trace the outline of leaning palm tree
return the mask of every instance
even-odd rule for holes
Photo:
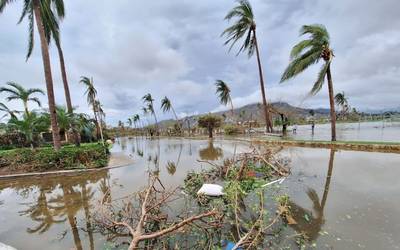
[[[227,84],[223,81],[221,80],[217,80],[215,84],[216,86],[216,95],[217,93],[220,100],[220,103],[226,106],[229,103],[231,107],[231,112],[233,117],[234,113],[234,109],[232,100],[230,94],[231,91]]]
[[[231,26],[226,29],[221,35],[226,37],[225,45],[231,44],[229,51],[240,40],[245,37],[244,41],[239,50],[237,54],[238,55],[242,52],[247,51],[248,56],[251,57],[254,53],[256,51],[258,67],[262,97],[263,106],[267,131],[272,133],[272,123],[267,103],[264,84],[264,80],[258,44],[256,33],[256,25],[252,8],[248,0],[239,0],[238,2],[239,4],[230,11],[228,13],[224,18],[229,21],[233,18],[237,18],[237,22]]]
[[[58,126],[55,108],[55,100],[51,67],[48,44],[47,42],[46,35],[45,25],[43,25],[51,20],[47,19],[43,19],[42,12],[48,10],[50,6],[56,9],[60,9],[63,4],[63,0],[24,0],[23,10],[18,23],[21,23],[27,16],[29,25],[29,34],[28,41],[29,43],[28,52],[32,50],[33,41],[34,37],[34,24],[35,22],[37,27],[41,44],[41,49],[43,65],[47,91],[48,103],[51,119],[51,124],[53,140],[55,150],[59,150],[61,146]],[[10,0],[0,0],[0,13],[2,13],[7,5],[16,1]]]
[[[164,113],[169,112],[171,110],[173,113],[177,123],[179,127],[179,129],[181,129],[181,125],[177,115],[174,108],[173,107],[170,100],[166,95],[161,101],[161,107]]]
[[[132,119],[134,120],[132,121],[136,124],[139,124],[139,128],[140,126],[140,118],[139,114],[135,114]]]
[[[127,121],[128,124],[131,129],[133,122],[132,118],[128,118]]]
[[[331,137],[332,141],[336,141],[336,119],[334,101],[334,94],[333,85],[330,67],[334,54],[330,46],[330,39],[327,29],[322,25],[304,25],[300,30],[300,35],[310,35],[310,38],[302,41],[295,45],[292,50],[290,55],[291,61],[281,77],[281,83],[296,76],[312,65],[318,63],[321,59],[325,60],[323,64],[316,80],[310,93],[314,95],[319,92],[323,85],[326,76],[328,84],[330,106],[331,126]]]
[[[5,114],[1,117],[0,118],[1,119],[7,116],[10,116],[10,118],[16,118],[16,114],[20,113],[19,111],[13,110],[12,110],[3,103],[0,103],[0,111],[4,112]]]
[[[151,95],[150,92],[142,97],[143,102],[147,105],[146,111],[151,114],[152,114],[155,120],[155,124],[157,132],[158,132],[158,125],[157,118],[155,113],[153,104],[154,100]],[[143,110],[145,111],[144,108]]]
[[[97,102],[97,91],[94,86],[93,79],[94,78],[90,78],[83,76],[81,76],[81,78],[80,83],[84,84],[86,87],[85,95],[87,96],[87,103],[92,106],[96,127],[97,135],[97,139],[99,138],[99,134],[103,142],[101,127],[99,121],[98,112],[99,106]]]
[[[337,93],[335,96],[335,102],[337,105],[339,109],[340,106],[341,110],[341,116],[344,117],[346,113],[350,110],[350,106],[349,106],[347,97],[346,97],[344,92],[340,92],[342,93]]]
[[[29,114],[28,103],[29,102],[31,101],[36,103],[39,107],[41,107],[41,103],[39,99],[40,98],[34,97],[31,96],[35,94],[40,94],[44,95],[45,94],[43,90],[36,88],[25,89],[24,87],[17,83],[13,82],[7,82],[8,87],[1,87],[0,89],[0,93],[5,92],[9,94],[10,95],[6,98],[8,102],[9,101],[16,100],[21,100],[23,104],[25,112],[25,114]]]

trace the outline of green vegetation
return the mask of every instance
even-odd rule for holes
[[[227,135],[235,135],[240,133],[240,131],[238,127],[233,125],[225,125],[224,128],[224,134]]]
[[[106,146],[96,143],[88,143],[86,144],[82,144],[81,147],[76,147],[72,145],[64,146],[59,150],[57,151],[50,147],[45,147],[37,148],[33,150],[25,148],[0,151],[0,172],[6,172],[9,174],[24,172],[46,171],[51,170],[77,169],[88,168],[97,168],[107,166],[109,152]]]
[[[198,126],[202,128],[206,128],[208,132],[209,138],[213,138],[213,130],[220,127],[222,123],[222,119],[220,117],[209,114],[207,115],[206,115],[199,117],[198,122]]]

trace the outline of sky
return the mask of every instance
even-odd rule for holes
[[[248,58],[245,54],[236,56],[237,46],[229,52],[220,33],[230,24],[223,18],[237,3],[231,0],[163,0],[141,1],[124,0],[110,1],[86,0],[67,0],[65,4],[66,16],[61,25],[61,38],[73,104],[79,112],[91,112],[84,96],[84,87],[79,82],[81,76],[92,77],[105,111],[107,122],[114,125],[137,113],[142,114],[142,96],[148,93],[152,94],[159,119],[173,118],[171,113],[163,114],[159,108],[161,98],[168,96],[179,116],[225,110],[224,106],[220,105],[216,96],[214,83],[218,79],[224,80],[230,86],[234,107],[261,101],[256,57]],[[324,24],[329,31],[335,56],[331,66],[335,93],[345,91],[351,106],[360,110],[400,108],[400,14],[400,0],[367,1],[363,0],[338,0],[334,1],[316,0],[251,0],[257,26],[257,32],[266,84],[267,101],[282,101],[304,108],[329,107],[327,86],[323,87],[316,96],[308,96],[320,66],[315,65],[293,80],[280,84],[280,77],[288,63],[290,50],[300,40],[299,29],[306,24]],[[43,66],[41,59],[39,38],[36,34],[34,53],[26,63],[28,26],[26,21],[17,25],[23,1],[14,1],[0,15],[0,86],[9,81],[15,81],[26,87],[45,88]],[[51,60],[56,100],[57,104],[65,105],[65,100],[56,48],[51,46]],[[6,104],[13,108],[21,110],[22,106],[17,100]],[[47,98],[41,95],[42,104],[47,105]],[[0,102],[6,102],[4,92],[0,97]],[[37,108],[32,102],[31,109]]]

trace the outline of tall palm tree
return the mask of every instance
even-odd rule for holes
[[[25,89],[24,87],[17,83],[13,82],[7,82],[6,85],[10,86],[8,87],[1,87],[0,89],[0,93],[5,92],[9,94],[10,95],[6,98],[8,102],[9,101],[16,100],[21,100],[23,104],[25,112],[25,114],[29,114],[28,103],[30,101],[34,102],[40,107],[41,107],[41,103],[39,99],[36,97],[32,97],[32,95],[36,94],[36,93],[44,95],[45,94],[43,90],[36,88]]]
[[[42,10],[48,10],[50,5],[56,9],[60,9],[63,4],[63,0],[25,0],[24,3],[22,13],[19,20],[19,24],[26,17],[28,18],[29,28],[29,39],[28,37],[29,44],[28,51],[33,49],[32,48],[34,36],[34,26],[35,20],[39,34],[41,45],[41,49],[47,93],[49,110],[50,110],[51,124],[54,147],[55,151],[56,150],[60,149],[61,145],[55,107],[55,98],[54,93],[50,59],[48,45],[46,37],[45,23],[49,21],[48,19],[43,19]],[[7,5],[16,1],[10,0],[0,0],[0,13],[2,13]]]
[[[8,115],[11,117],[9,118],[16,118],[16,114],[20,113],[18,112],[20,111],[12,110],[5,105],[5,104],[0,102],[0,111],[1,111],[7,114],[5,114],[1,117],[0,118],[1,119]]]
[[[132,118],[128,118],[127,121],[127,122],[130,128],[131,127],[132,127],[133,122]]]
[[[140,127],[140,118],[139,114],[135,114],[132,119],[133,119],[133,121],[136,125],[136,123],[139,124]]]
[[[174,108],[173,108],[172,104],[170,100],[166,95],[161,101],[161,107],[164,113],[169,112],[171,110],[173,113],[177,123],[179,127],[179,129],[181,129],[181,125],[177,115]]]
[[[334,54],[330,46],[330,40],[329,33],[323,25],[316,24],[318,25],[304,25],[300,30],[300,35],[310,35],[310,38],[302,41],[295,45],[292,50],[290,55],[291,61],[281,77],[281,83],[296,76],[312,65],[318,63],[322,58],[324,62],[312,89],[310,93],[314,95],[320,91],[324,83],[325,75],[327,79],[329,95],[331,123],[331,137],[332,141],[336,141],[336,118],[334,100],[334,94],[333,85],[330,67]]]
[[[155,124],[157,132],[158,132],[158,125],[157,118],[155,113],[153,104],[154,100],[151,95],[150,92],[142,97],[143,102],[147,105],[146,110],[151,114],[152,114],[155,120]],[[145,111],[144,108],[143,110]]]
[[[262,69],[260,56],[258,44],[256,33],[256,25],[252,8],[248,0],[238,0],[239,5],[230,10],[224,19],[229,21],[233,18],[237,19],[236,23],[224,30],[221,36],[226,36],[225,45],[231,44],[229,50],[231,50],[234,45],[245,36],[245,39],[238,52],[237,55],[243,52],[247,51],[248,56],[250,57],[256,52],[258,67],[262,97],[266,125],[268,133],[273,131],[272,123],[266,98],[263,73]]]
[[[217,93],[220,100],[220,103],[226,106],[229,103],[231,107],[231,112],[233,117],[234,113],[234,109],[232,100],[230,94],[231,91],[227,84],[223,81],[221,80],[217,80],[215,84],[216,88],[216,95]]]
[[[97,91],[94,86],[93,78],[89,78],[85,76],[81,76],[81,78],[80,83],[84,84],[86,87],[85,95],[87,96],[87,103],[92,106],[96,127],[97,135],[97,139],[98,139],[100,134],[100,136],[103,141],[102,135],[102,131],[100,126],[101,126],[99,122],[100,118],[98,114],[99,108],[99,104],[97,101]]]

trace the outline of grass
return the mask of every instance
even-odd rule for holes
[[[106,166],[108,162],[109,151],[107,147],[97,143],[86,143],[78,147],[71,145],[63,146],[59,151],[55,151],[52,147],[42,147],[33,149],[27,148],[20,148],[0,151],[0,172],[5,173],[27,172],[38,171],[73,169],[92,168],[97,168]]]

